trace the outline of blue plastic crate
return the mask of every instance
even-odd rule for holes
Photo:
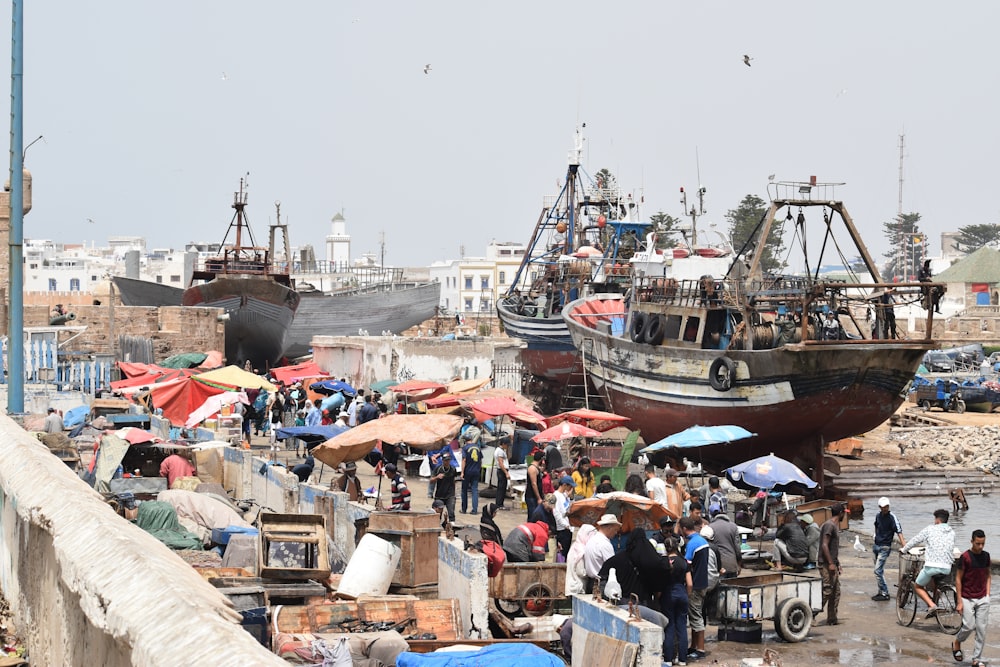
[[[213,543],[223,545],[228,544],[231,536],[235,534],[246,534],[255,536],[259,535],[259,530],[255,528],[230,525],[224,528],[215,528],[212,530],[211,537]]]

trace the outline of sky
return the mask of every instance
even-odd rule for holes
[[[233,0],[156,2],[52,0],[25,4],[24,144],[44,135],[26,154],[34,180],[33,209],[25,220],[25,237],[103,244],[110,235],[143,235],[149,246],[181,248],[188,241],[221,241],[232,215],[232,198],[241,177],[249,172],[249,220],[262,244],[278,200],[294,246],[313,244],[322,260],[331,217],[343,210],[354,256],[377,251],[384,235],[386,264],[415,267],[465,255],[482,256],[489,241],[528,241],[545,196],[557,195],[576,124],[586,122],[585,171],[607,168],[644,200],[643,213],[681,214],[678,187],[707,187],[707,220],[720,224],[748,193],[767,198],[767,178],[847,183],[838,190],[874,255],[888,251],[882,225],[896,216],[899,185],[899,135],[905,134],[903,211],[920,213],[932,255],[940,253],[940,234],[966,224],[1000,223],[1000,204],[993,197],[1000,131],[1000,95],[994,32],[1000,21],[1000,3],[862,2],[522,2],[272,2]]]

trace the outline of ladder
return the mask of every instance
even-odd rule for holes
[[[582,393],[584,403],[582,407],[590,409],[591,397],[590,386],[586,370],[585,359],[589,357],[605,370],[604,363],[595,352],[595,343],[594,338],[583,338],[581,346],[577,348],[569,380],[567,382],[560,400],[559,406],[560,412],[577,406],[570,404],[579,401],[578,393]],[[613,412],[612,402],[605,382],[605,388],[603,392],[592,397],[602,401],[606,410]],[[582,381],[574,382],[574,378],[582,378]]]

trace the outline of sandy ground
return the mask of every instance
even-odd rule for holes
[[[895,618],[894,602],[876,602],[869,599],[876,591],[871,553],[859,554],[853,551],[854,532],[849,530],[841,533],[842,575],[842,595],[839,626],[824,626],[825,614],[819,615],[806,640],[796,644],[788,644],[776,636],[772,621],[765,622],[763,644],[751,644],[716,640],[717,627],[709,627],[706,637],[709,656],[693,664],[738,666],[743,658],[764,657],[765,650],[773,651],[784,667],[803,665],[940,665],[957,664],[951,656],[950,637],[941,633],[935,621],[923,621],[921,610],[911,627],[900,626]],[[885,425],[863,437],[865,463],[874,467],[883,466],[914,465],[913,459],[901,460],[897,446],[886,443],[889,427]],[[987,661],[1000,662],[1000,611],[994,594],[993,616],[984,657]],[[1000,423],[1000,414],[967,413],[962,415],[933,412],[960,425],[984,425]],[[414,509],[430,508],[426,481],[417,478],[409,479]],[[497,524],[507,533],[526,518],[522,509],[497,514]],[[470,533],[477,533],[478,516],[460,514],[460,488],[456,507],[458,527],[467,526]],[[369,465],[359,461],[359,473],[364,488],[377,485],[378,481]],[[894,551],[886,568],[886,578],[894,595],[898,558]],[[293,465],[299,461],[294,452],[279,453],[279,459]],[[254,449],[260,453],[267,445],[266,438],[253,438]],[[319,483],[328,484],[336,475],[326,468]],[[388,482],[382,482],[382,498],[385,505],[389,503]],[[971,637],[964,645],[967,665],[973,644]],[[480,498],[480,509],[493,499]]]

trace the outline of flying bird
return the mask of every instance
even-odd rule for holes
[[[425,74],[429,74],[432,68],[431,67],[431,63],[430,65],[429,63],[424,66],[423,71]]]
[[[751,62],[750,61],[754,59],[750,57],[751,56],[745,54],[744,56],[743,54],[743,61],[745,65],[749,67],[751,66]]]
[[[847,88],[843,88],[837,93],[836,97],[838,98],[848,93],[848,89]]]
[[[773,182],[776,176],[775,174],[770,174],[768,177],[769,182]]]
[[[86,218],[87,222],[91,224],[95,224],[95,222],[93,219],[89,218]]]
[[[221,80],[225,81],[228,80],[228,77],[225,71],[223,71],[221,75]]]

